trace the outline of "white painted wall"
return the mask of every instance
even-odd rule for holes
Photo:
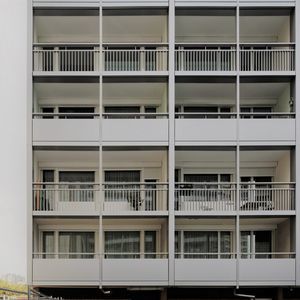
[[[0,0],[0,34],[1,38],[0,57],[0,91],[1,107],[0,130],[1,141],[0,154],[0,232],[1,239],[0,254],[0,275],[7,273],[16,273],[25,277],[26,273],[26,250],[25,246],[26,236],[26,142],[26,67],[27,53],[26,49],[27,37],[27,0]]]

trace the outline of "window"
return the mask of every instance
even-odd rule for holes
[[[209,259],[214,258],[231,258],[231,232],[227,231],[175,231],[175,258],[207,258]],[[181,253],[181,244],[183,241],[183,253]]]
[[[44,231],[42,235],[42,253],[43,251],[42,257],[45,258],[54,258],[55,256],[55,245],[54,232],[52,231]]]
[[[262,118],[268,118],[270,113],[272,112],[272,107],[264,107],[262,106],[254,107],[243,106],[240,108],[241,118],[253,118],[257,119]],[[244,113],[246,114],[243,114]]]
[[[272,250],[272,231],[242,231],[241,234],[241,253],[243,253],[241,257],[244,258],[271,258],[271,254]],[[258,253],[262,253],[263,254],[258,254]]]
[[[92,115],[94,112],[94,107],[59,107],[59,113],[64,114],[66,115],[62,115],[58,117],[61,119],[63,118],[66,119],[83,119],[94,118],[94,116]],[[80,115],[80,114],[84,114],[85,115]]]
[[[140,231],[106,231],[105,234],[105,258],[140,258]]]
[[[93,258],[95,250],[95,236],[94,232],[59,232],[59,239],[58,244],[60,256],[58,257],[62,258]]]
[[[145,231],[144,234],[144,244],[145,254],[145,258],[155,258],[156,256],[156,231]]]
[[[67,184],[60,185],[61,190],[60,201],[79,202],[86,202],[93,201],[94,197],[93,184],[92,184],[95,180],[95,171],[59,171],[59,181]]]
[[[53,114],[54,112],[54,107],[42,107],[42,113],[49,114]],[[52,115],[47,115],[43,116],[43,119],[52,119],[55,117]]]
[[[138,114],[140,113],[140,107],[138,106],[106,106],[104,107],[104,111],[107,115],[108,114],[107,118],[112,118],[123,119],[132,118],[132,115],[130,117],[130,114]],[[135,118],[139,118],[139,115],[136,115]]]

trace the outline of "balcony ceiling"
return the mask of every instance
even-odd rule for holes
[[[99,85],[91,83],[79,83],[81,84],[75,83],[34,83],[34,90],[38,99],[63,99],[61,98],[68,99],[99,99]]]
[[[58,163],[63,162],[63,163],[67,162],[71,163],[74,162],[97,163],[99,159],[99,153],[96,151],[35,151],[34,154],[36,158],[39,162],[56,162]],[[166,152],[162,151],[107,151],[103,151],[103,161],[108,162],[112,162],[116,163],[125,161],[126,162],[156,162],[162,160]]]
[[[167,30],[166,29],[167,18],[164,16],[103,16],[103,42],[116,42],[120,43],[125,42],[167,42],[166,35]]]
[[[199,100],[214,99],[214,100],[218,99],[228,103],[228,101],[235,102],[235,85],[226,83],[176,83],[175,88],[175,96],[177,101],[183,102],[186,100]]]
[[[240,30],[241,42],[250,40],[270,42],[274,42],[278,41],[278,36],[286,30],[289,32],[288,26],[289,20],[289,16],[241,16],[240,21]],[[290,36],[288,34],[287,38]],[[282,39],[279,41],[283,41]]]
[[[284,82],[267,83],[263,82],[265,83],[245,83],[241,84],[240,89],[241,99],[245,98],[272,99],[277,99],[284,93],[286,89],[288,89],[290,85],[287,82],[283,83]]]
[[[216,17],[208,16],[176,16],[175,27],[176,42],[191,42],[195,41],[220,42],[224,41],[231,42],[235,42],[235,18],[231,16],[220,16]]]
[[[34,157],[40,162],[59,162],[57,163],[64,162],[74,162],[83,161],[87,163],[97,163],[99,158],[99,153],[96,151],[35,151],[34,153]]]
[[[58,43],[77,42],[87,42],[95,43],[99,42],[99,18],[95,16],[35,16],[34,19],[34,26],[36,29],[36,37],[35,42],[54,42]]]
[[[176,151],[176,165],[185,162],[201,162],[210,163],[208,162],[215,163],[230,162],[235,163],[235,153],[232,151]],[[253,151],[240,151],[240,160],[243,162],[276,162],[284,155],[286,155],[290,152],[287,150],[268,150],[264,151],[260,150]]]

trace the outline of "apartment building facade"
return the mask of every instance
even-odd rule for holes
[[[297,198],[300,181],[300,129],[300,107],[297,103],[299,90],[300,50],[296,45],[300,40],[300,4],[294,0],[94,0],[32,0],[28,7],[31,35],[28,47],[28,207],[28,285],[47,295],[68,298],[153,299],[233,299],[238,292],[266,299],[296,299],[300,282],[300,209]]]

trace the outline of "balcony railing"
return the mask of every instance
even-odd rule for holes
[[[57,47],[51,46],[35,46],[33,50],[33,71],[40,72],[87,72],[100,71],[100,61],[102,55],[103,71],[168,71],[168,49],[165,47],[156,47],[152,48],[136,47],[133,49],[113,49],[106,47],[102,50],[102,54],[99,46],[89,47],[66,45],[62,47]]]
[[[103,51],[104,59],[104,70],[107,71],[168,71],[168,50],[165,48],[147,49],[143,48],[129,49],[113,49],[105,48]]]
[[[99,60],[100,50],[95,48],[93,49],[81,49],[83,48],[75,49],[51,49],[35,47],[33,50],[33,71],[44,72],[84,72],[99,71]]]
[[[175,70],[178,71],[236,71],[236,49],[176,49],[175,52]]]
[[[166,211],[168,208],[168,183],[107,183],[103,184],[102,193],[100,192],[100,184],[94,183],[83,183],[85,182],[76,183],[72,182],[68,183],[53,183],[43,182],[33,184],[33,211],[48,212],[62,212],[75,211],[79,212],[90,211],[96,211],[100,204],[100,195],[102,194],[103,204],[104,211],[115,213],[121,212],[144,211]]]
[[[293,183],[246,183],[241,185],[240,190],[240,210],[245,211],[257,211],[261,210],[266,211],[288,211],[295,210],[295,187]]]
[[[272,46],[265,49],[240,49],[240,67],[241,71],[295,71],[295,51],[294,47]]]
[[[72,182],[68,183],[51,183],[46,182],[42,183],[34,183],[33,188],[33,211],[66,211],[70,209],[84,209],[84,206],[88,207],[96,211],[97,200],[96,202],[96,194],[99,189],[97,184],[93,183],[76,183]]]
[[[106,183],[104,186],[104,211],[111,211],[115,212],[126,211],[166,211],[168,208],[168,185],[165,183]]]
[[[228,119],[228,118],[232,119],[236,118],[237,114],[236,112],[178,112],[180,113],[175,113],[175,118],[182,119]]]
[[[236,253],[230,252],[179,252],[175,253],[175,258],[178,259],[234,259],[237,257]]]
[[[247,119],[294,119],[295,117],[295,113],[291,112],[240,112],[240,118]]]
[[[33,258],[40,259],[91,259],[98,258],[102,255],[104,259],[161,259],[168,258],[168,252],[106,252],[101,254],[93,252],[33,252]]]
[[[175,209],[178,211],[204,212],[211,211],[218,211],[225,212],[237,210],[236,187],[234,183],[198,183],[176,183],[175,192]],[[295,210],[295,185],[292,183],[275,183],[246,183],[240,185],[240,193],[239,206],[241,211],[291,211]]]
[[[175,189],[175,209],[178,211],[197,211],[201,212],[208,211],[234,211],[236,208],[236,187],[234,183],[201,183],[177,183]]]

